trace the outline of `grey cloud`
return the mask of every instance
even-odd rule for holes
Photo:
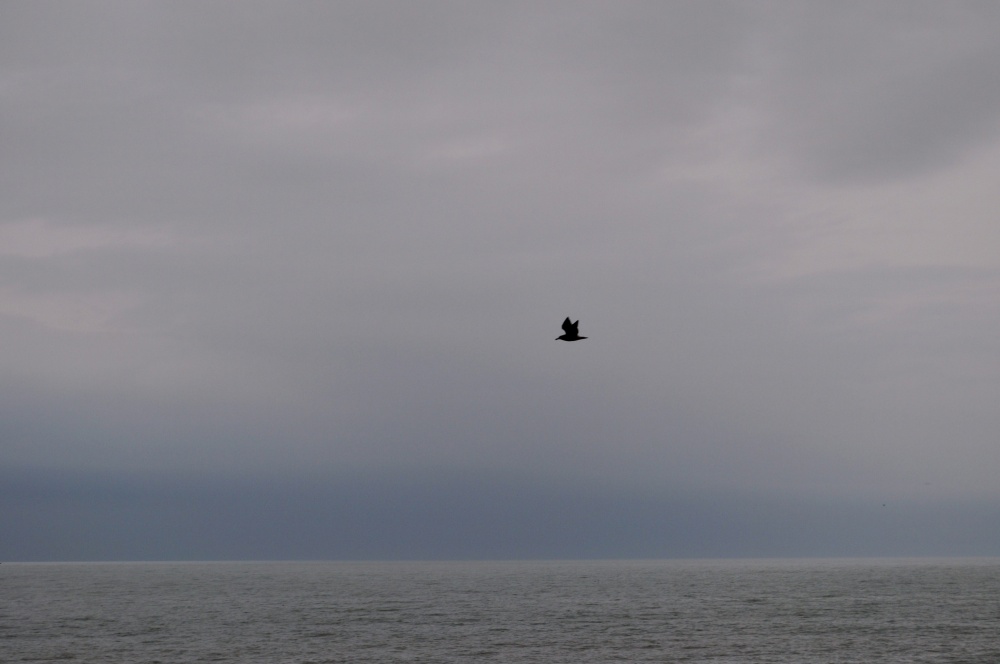
[[[994,63],[999,55],[992,28],[999,17],[994,7],[986,3],[912,3],[872,6],[855,3],[797,5],[775,17],[775,28],[766,39],[761,95],[777,114],[769,135],[781,140],[813,176],[824,181],[844,183],[883,181],[914,176],[960,160],[965,154],[996,137],[1000,121],[1000,87]]]
[[[586,515],[606,500],[625,513],[643,491],[658,492],[630,541],[676,499],[737,504],[737,492],[765,502],[869,499],[990,496],[996,397],[993,294],[997,266],[952,252],[909,252],[886,233],[873,234],[863,262],[850,253],[858,241],[829,218],[866,219],[872,202],[894,211],[885,179],[953,174],[954,156],[990,136],[991,96],[985,91],[988,15],[972,4],[940,9],[941,25],[903,4],[861,15],[813,5],[714,3],[393,4],[368,2],[302,5],[202,3],[18,5],[3,26],[0,185],[0,281],[0,435],[5,470],[102,471],[112,480],[161,473],[180,486],[201,472],[224,484],[364,477],[342,493],[316,493],[319,504],[360,491],[374,519],[393,524],[377,548],[336,548],[336,555],[392,555],[392,537],[413,543],[412,555],[446,555],[400,527],[402,511],[379,512],[377,502],[473,500],[530,530],[530,500],[552,520],[563,510],[586,532]],[[580,552],[635,554],[655,549],[593,547],[599,533],[617,532],[607,524],[552,547],[509,544],[506,552]],[[555,344],[564,316],[580,319],[586,343]],[[483,496],[454,477],[509,474]],[[431,530],[476,520],[446,509],[421,523]],[[987,223],[983,216],[952,222],[975,244]],[[323,526],[322,510],[300,496],[301,525]],[[798,249],[827,263],[790,271],[788,255]],[[675,552],[760,551],[723,545],[664,549]],[[506,512],[504,505],[526,474],[532,489]],[[234,555],[221,543],[186,555]],[[829,212],[830,188],[853,194]],[[226,499],[248,528],[235,488]],[[951,210],[946,178],[935,204]],[[325,542],[286,555],[320,555]],[[180,506],[163,518],[185,521]],[[762,534],[775,523],[757,515]]]

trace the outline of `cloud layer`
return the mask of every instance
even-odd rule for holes
[[[610,3],[335,3],[288,7],[270,3],[31,3],[8,6],[0,33],[0,335],[0,465],[5,472],[187,478],[206,473],[225,482],[317,481],[354,475],[434,486],[437,476],[496,474],[564,488],[565,503],[652,491],[666,508],[687,496],[758,496],[761,501],[900,500],[996,505],[1000,387],[1000,266],[995,177],[1000,161],[997,11],[983,3]],[[566,315],[580,319],[584,343],[553,343]],[[448,491],[475,496],[474,482]]]

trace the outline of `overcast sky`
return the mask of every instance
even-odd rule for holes
[[[1000,89],[1000,6],[993,2],[573,2],[3,2],[0,6],[0,473],[0,556],[6,559],[261,557],[476,557],[722,555],[1000,554]],[[555,342],[565,316],[580,320],[581,343]]]

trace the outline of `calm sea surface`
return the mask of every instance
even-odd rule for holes
[[[235,663],[498,662],[558,662],[837,663],[945,662],[996,664],[1000,661],[1000,559],[948,560],[657,561],[461,563],[99,563],[0,565],[0,662],[231,662]]]

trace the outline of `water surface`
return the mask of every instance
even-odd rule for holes
[[[431,662],[528,662],[843,663],[942,662],[995,664],[1000,661],[1000,559],[948,559],[944,560],[856,560],[330,563],[5,563],[0,568],[0,642],[5,661],[306,663]]]

